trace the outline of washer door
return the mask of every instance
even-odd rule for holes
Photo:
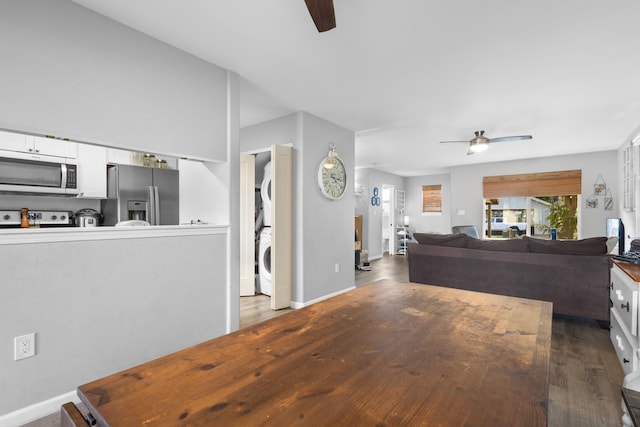
[[[270,260],[271,252],[271,245],[269,245],[264,252],[262,256],[262,261],[264,269],[264,276],[270,280],[271,280],[271,258]]]
[[[270,286],[271,276],[271,228],[264,228],[260,235],[259,252],[259,271],[261,282],[267,281]]]
[[[271,249],[270,238],[269,241],[264,243],[265,244],[261,243],[260,247],[259,262],[259,283],[258,292],[265,295],[270,296],[272,295],[271,286],[271,259],[270,261],[271,253]]]

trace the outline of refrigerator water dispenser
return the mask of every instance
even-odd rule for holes
[[[128,216],[128,220],[147,221],[148,202],[144,201],[135,200],[131,200],[127,202]]]

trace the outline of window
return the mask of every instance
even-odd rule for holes
[[[442,190],[441,185],[422,185],[422,213],[442,213]]]
[[[488,236],[514,237],[518,235],[526,234],[537,237],[549,238],[551,228],[555,228],[559,239],[575,239],[577,227],[578,196],[581,192],[581,170],[576,170],[554,172],[484,177],[483,182],[483,193],[486,204],[484,234]]]

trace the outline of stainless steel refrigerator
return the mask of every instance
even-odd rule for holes
[[[124,165],[117,165],[107,169],[107,199],[101,202],[104,225],[114,225],[121,221],[136,220],[146,221],[153,225],[179,225],[179,171],[170,169],[164,169]]]

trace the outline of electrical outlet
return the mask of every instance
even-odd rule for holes
[[[14,361],[15,361],[30,357],[35,356],[35,333],[32,333],[20,336],[14,338]]]
[[[334,267],[335,273],[339,273],[340,271],[340,263],[338,262],[339,263],[335,263],[335,269]]]

